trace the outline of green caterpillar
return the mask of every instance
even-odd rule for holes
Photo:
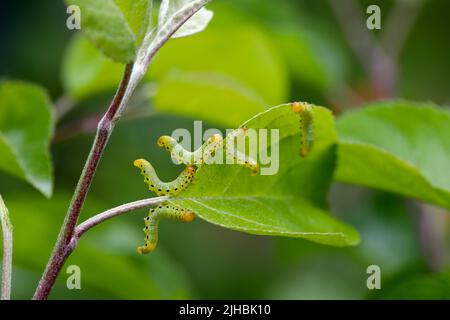
[[[193,152],[185,150],[176,140],[169,136],[163,136],[158,139],[157,143],[159,147],[164,148],[171,153],[172,157],[182,164],[189,165],[195,165],[208,164],[208,162],[217,150],[222,146],[223,140],[219,134],[215,134],[208,139],[200,148]],[[232,141],[226,145],[226,149],[227,155],[233,159],[236,164],[246,167],[251,169],[252,175],[256,175],[259,171],[259,166],[256,160],[235,149],[234,140],[239,136],[245,136],[248,129],[244,127],[233,131],[227,136],[227,141]]]
[[[215,134],[209,138],[200,148],[193,152],[188,151],[183,148],[176,140],[169,136],[163,136],[158,139],[157,144],[159,147],[164,148],[171,153],[172,157],[182,164],[189,165],[200,165],[208,162],[209,159],[213,156],[215,152],[221,145],[223,140],[221,135]]]
[[[148,184],[149,190],[155,192],[159,196],[171,195],[175,195],[179,193],[187,187],[190,183],[194,177],[195,173],[195,169],[191,166],[187,166],[175,180],[171,182],[162,182],[158,177],[152,165],[147,161],[143,159],[139,159],[134,161],[135,166],[141,169],[141,173],[144,177],[144,181]]]
[[[241,152],[235,148],[234,143],[236,138],[240,136],[245,136],[248,129],[246,127],[242,127],[233,131],[226,137],[227,141],[226,146],[227,155],[231,157],[237,165],[243,166],[250,169],[253,176],[257,175],[259,171],[259,166],[256,160],[251,157]]]
[[[294,102],[291,106],[292,110],[300,115],[300,144],[301,142],[300,150],[300,154],[302,158],[308,156],[313,146],[314,133],[313,130],[313,106],[309,104],[305,103],[298,102]]]
[[[158,226],[160,219],[165,218],[188,222],[192,221],[195,217],[195,214],[189,210],[169,205],[167,202],[164,202],[156,208],[150,210],[149,214],[145,219],[145,225],[144,232],[146,236],[144,245],[137,248],[137,251],[141,254],[146,254],[152,252],[156,247],[158,239]],[[186,188],[192,180],[195,174],[195,168],[188,165],[178,177],[178,178],[171,182],[162,182],[158,177],[152,165],[147,161],[143,159],[134,160],[134,165],[140,169],[145,181],[148,185],[150,190],[160,196],[167,195],[176,195]]]
[[[160,205],[156,208],[150,210],[149,215],[144,219],[145,223],[145,227],[143,230],[145,234],[145,244],[137,248],[138,253],[143,254],[147,254],[155,250],[158,240],[158,226],[161,219],[173,219],[184,222],[190,222],[194,220],[195,214],[190,210],[174,206],[172,206],[165,202]]]
[[[141,169],[141,173],[144,177],[144,181],[148,184],[150,190],[154,192],[159,196],[170,195],[176,195],[185,189],[192,181],[195,175],[196,171],[193,165],[198,166],[202,164],[208,163],[208,161],[222,145],[223,139],[219,134],[215,134],[206,141],[198,150],[192,152],[185,150],[174,138],[167,136],[163,136],[158,139],[157,145],[165,149],[170,152],[173,158],[187,166],[173,182],[162,182],[157,175],[152,165],[147,161],[143,159],[134,160],[134,165]],[[146,254],[155,250],[158,240],[158,227],[160,219],[166,218],[186,222],[190,222],[195,218],[195,214],[191,210],[170,205],[166,201],[156,208],[150,210],[149,214],[145,219],[145,225],[144,232],[146,236],[144,245],[137,248],[137,251],[141,254]],[[252,169],[252,175],[256,175],[259,171],[259,167],[256,161],[252,158],[234,149],[234,139],[240,135],[245,135],[247,128],[241,128],[228,135],[226,139],[231,139],[233,143],[227,146],[227,154],[233,158],[237,164]]]

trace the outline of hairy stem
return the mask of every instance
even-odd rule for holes
[[[83,234],[92,228],[101,223],[114,217],[136,210],[153,206],[158,204],[168,199],[168,197],[155,197],[141,200],[121,205],[98,214],[88,219],[76,227],[73,237],[69,246],[72,251],[76,246],[78,241]]]
[[[124,74],[120,85],[113,100],[105,114],[98,124],[96,136],[84,168],[80,178],[56,243],[49,261],[35,293],[33,299],[41,300],[47,298],[65,261],[70,253],[68,249],[68,246],[73,235],[77,222],[97,168],[107,143],[111,135],[118,117],[117,114],[120,106],[127,103],[126,98],[129,98],[131,94],[127,94],[128,89],[133,68],[133,64],[128,64],[125,68]]]
[[[34,295],[33,299],[40,300],[47,299],[59,273],[65,262],[75,247],[71,246],[77,222],[99,163],[108,141],[116,124],[119,120],[128,104],[131,97],[147,70],[149,65],[156,53],[187,20],[188,20],[210,0],[196,0],[182,10],[177,11],[158,31],[155,38],[152,30],[148,30],[140,49],[138,50],[136,62],[127,64],[125,70],[121,83],[111,104],[103,117],[98,124],[96,136],[70,205],[52,254]]]
[[[1,282],[1,300],[10,300],[11,292],[11,285],[12,263],[13,240],[12,236],[13,232],[13,228],[9,218],[9,213],[3,200],[2,196],[0,194],[0,219],[2,228],[3,238],[3,254]]]

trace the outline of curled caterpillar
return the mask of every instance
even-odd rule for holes
[[[134,161],[134,166],[135,166],[141,169],[141,173],[144,177],[145,183],[147,183],[151,191],[155,192],[158,196],[171,195],[175,195],[179,193],[187,187],[192,180],[195,174],[195,169],[191,166],[187,166],[174,181],[170,182],[162,182],[158,177],[152,165],[147,161],[143,159],[139,159]]]
[[[223,140],[221,135],[215,134],[209,138],[200,148],[193,152],[188,151],[183,148],[176,140],[169,136],[162,136],[158,139],[157,144],[159,147],[164,148],[171,153],[172,157],[182,164],[189,165],[200,165],[208,162],[209,159],[213,156],[215,152],[221,145]]]
[[[190,222],[194,220],[195,216],[193,212],[188,209],[181,208],[176,206],[172,206],[165,202],[154,209],[151,209],[148,216],[144,219],[145,223],[145,227],[143,230],[145,234],[145,241],[144,245],[137,248],[137,251],[141,254],[146,254],[154,251],[157,245],[158,239],[158,226],[161,219],[173,219],[184,222]]]
[[[305,157],[309,155],[313,145],[314,134],[313,129],[313,106],[307,103],[295,102],[291,104],[292,111],[300,115],[300,144],[301,142],[300,153],[301,157]]]
[[[158,146],[164,148],[171,153],[172,157],[187,166],[175,180],[171,182],[162,182],[157,175],[152,165],[147,161],[143,159],[134,160],[134,165],[140,169],[145,181],[148,185],[150,190],[154,192],[159,196],[168,195],[175,195],[181,192],[191,183],[196,172],[194,165],[198,166],[205,163],[212,157],[219,148],[223,147],[223,139],[219,134],[215,134],[206,141],[198,150],[192,152],[185,150],[174,138],[167,136],[163,136],[159,138],[157,142]],[[195,218],[195,214],[191,210],[169,205],[166,201],[156,208],[150,210],[149,214],[145,219],[145,225],[144,232],[146,236],[144,245],[137,248],[137,251],[142,254],[146,254],[155,250],[158,240],[158,227],[160,219],[164,218],[173,219],[185,222],[190,222]],[[232,132],[227,137],[231,143],[227,143],[227,155],[233,158],[236,164],[250,168],[253,176],[257,174],[259,170],[259,165],[253,158],[235,149],[234,144],[236,137],[246,134],[247,128],[241,128]]]
[[[240,136],[245,136],[248,129],[246,127],[242,127],[233,131],[227,135],[226,140],[227,138],[226,149],[227,155],[231,157],[235,162],[237,164],[251,169],[251,174],[254,176],[258,174],[259,170],[259,166],[256,160],[246,154],[241,152],[235,148],[235,139]]]

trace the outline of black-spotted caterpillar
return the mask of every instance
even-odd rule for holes
[[[177,194],[186,188],[192,180],[195,174],[195,168],[191,166],[187,166],[174,181],[170,182],[164,182],[160,180],[155,171],[152,165],[147,161],[143,159],[139,159],[134,162],[135,166],[141,169],[141,173],[144,177],[144,181],[148,184],[149,190],[155,192],[158,196],[175,195]]]
[[[223,141],[222,136],[218,134],[215,134],[209,138],[200,148],[193,152],[188,151],[183,148],[176,140],[169,136],[163,136],[158,139],[157,144],[160,147],[164,148],[171,153],[172,157],[182,164],[189,165],[199,165],[207,163],[217,149],[219,148]]]
[[[293,112],[300,114],[300,142],[301,144],[300,149],[300,153],[301,157],[305,157],[309,155],[313,145],[313,106],[307,103],[295,102],[290,105]]]
[[[137,251],[141,254],[146,254],[151,252],[155,250],[158,240],[158,227],[160,219],[166,218],[175,219],[179,221],[186,222],[190,222],[194,220],[195,216],[193,212],[188,209],[178,207],[169,205],[167,203],[163,203],[154,209],[151,209],[148,216],[144,219],[145,221],[145,227],[143,230],[145,234],[145,244],[137,248]]]
[[[146,183],[151,191],[155,192],[158,196],[173,195],[177,195],[187,187],[192,181],[196,172],[194,165],[197,166],[204,164],[208,164],[208,161],[223,144],[223,140],[221,136],[217,134],[209,138],[198,150],[192,152],[185,150],[174,138],[167,136],[163,136],[158,139],[157,144],[171,153],[172,157],[181,163],[187,166],[173,182],[164,182],[160,180],[151,164],[147,161],[143,159],[134,160],[134,165],[140,169]],[[170,205],[168,202],[164,202],[154,209],[150,210],[149,214],[145,219],[145,225],[144,232],[146,236],[144,245],[137,248],[137,251],[142,254],[146,254],[155,250],[158,239],[158,229],[159,221],[164,218],[169,219],[173,219],[185,222],[190,222],[195,218],[195,214],[191,210]],[[231,139],[233,143],[228,144],[226,149],[227,155],[233,158],[237,164],[251,169],[252,175],[257,175],[259,168],[257,162],[252,158],[239,151],[234,149],[234,139],[240,135],[245,135],[247,128],[241,128],[234,131],[227,136],[227,139]]]
[[[259,171],[259,166],[256,160],[249,156],[248,156],[240,151],[234,146],[234,142],[237,137],[241,136],[245,136],[248,129],[245,127],[233,131],[227,136],[226,151],[227,155],[233,158],[234,162],[239,165],[243,166],[250,169],[253,176],[257,175]]]

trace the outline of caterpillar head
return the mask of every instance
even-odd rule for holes
[[[145,161],[144,159],[139,159],[135,160],[133,164],[134,164],[134,166],[141,169],[141,171],[144,167]]]
[[[173,139],[169,136],[165,135],[166,136],[161,136],[157,141],[157,145],[162,148],[169,149],[170,145],[170,141]]]
[[[251,175],[254,176],[258,175],[259,171],[259,164],[255,164],[255,165],[251,167]]]
[[[190,222],[194,220],[195,218],[195,213],[189,210],[187,210],[182,216],[181,220],[184,222]]]
[[[291,104],[291,108],[293,112],[298,113],[302,113],[306,111],[311,109],[311,107],[308,103],[298,102],[294,102]]]
[[[186,173],[188,173],[190,175],[194,175],[196,171],[194,167],[192,166],[187,166],[185,169]]]

